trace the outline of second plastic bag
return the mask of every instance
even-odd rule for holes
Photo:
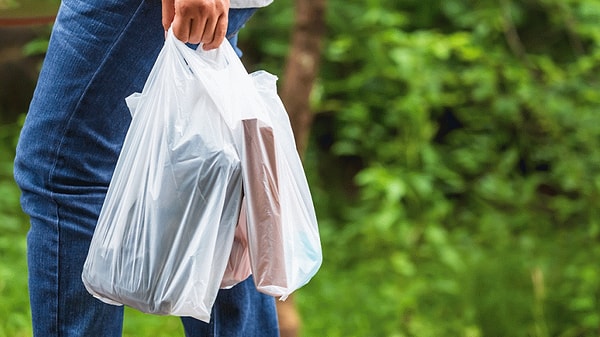
[[[263,71],[254,72],[250,77],[262,104],[262,109],[256,113],[256,118],[244,118],[241,125],[243,137],[241,155],[248,228],[247,232],[251,266],[253,277],[259,291],[285,299],[294,291],[307,283],[317,273],[322,261],[322,255],[316,215],[308,185],[294,139],[287,112],[277,93],[276,84],[277,77]]]

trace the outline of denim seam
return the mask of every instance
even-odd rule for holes
[[[57,336],[60,337],[62,334],[60,322],[60,296],[61,292],[60,285],[60,278],[59,274],[60,268],[60,238],[61,234],[60,227],[60,221],[58,208],[58,204],[54,200],[51,194],[50,198],[54,205],[55,221],[54,223],[56,227],[56,236],[55,238],[57,242],[55,252],[55,262],[53,266],[55,268],[53,276],[55,280],[55,298],[57,299],[54,303],[55,305],[54,312]]]
[[[51,191],[51,199],[54,204],[55,217],[56,233],[56,248],[55,252],[56,256],[56,260],[54,265],[56,269],[55,272],[55,281],[56,293],[55,297],[56,299],[55,304],[56,306],[54,310],[55,314],[56,322],[57,337],[63,336],[63,332],[61,328],[61,316],[60,309],[61,297],[60,272],[61,259],[60,255],[61,247],[61,225],[59,208],[57,202],[53,199]]]

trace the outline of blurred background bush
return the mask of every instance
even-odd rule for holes
[[[324,265],[313,281],[297,293],[296,300],[302,319],[301,337],[432,336],[557,336],[600,336],[600,128],[600,3],[596,0],[509,0],[487,1],[461,0],[371,0],[357,1],[327,0],[327,28],[320,72],[310,100],[314,118],[304,159],[318,213],[324,253]],[[1,102],[0,157],[0,289],[0,336],[29,336],[24,238],[28,225],[18,206],[18,191],[11,180],[14,147],[25,109],[8,113],[7,102]],[[276,0],[272,6],[258,12],[240,36],[248,70],[264,69],[282,76],[293,22],[294,0]],[[150,317],[128,311],[125,336],[164,336],[183,335],[175,319]],[[1,73],[2,94],[22,82]],[[27,44],[31,55],[44,46],[39,42]],[[26,40],[47,37],[47,29]],[[27,69],[37,70],[35,61]]]

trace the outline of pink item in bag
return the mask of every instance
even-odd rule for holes
[[[228,289],[245,280],[252,274],[249,257],[247,231],[247,222],[246,203],[244,198],[242,205],[238,222],[235,232],[233,245],[226,269],[220,287],[224,289]]]

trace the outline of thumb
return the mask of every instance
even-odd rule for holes
[[[174,1],[176,0],[162,0],[162,24],[165,31],[167,31],[170,27],[174,19],[175,12]]]

